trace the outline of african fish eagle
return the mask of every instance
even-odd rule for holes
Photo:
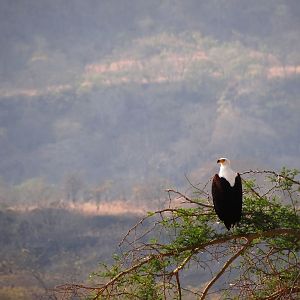
[[[242,187],[241,178],[239,174],[231,169],[230,165],[230,161],[226,158],[220,158],[217,162],[220,166],[219,174],[215,174],[212,183],[212,193],[214,208],[216,213],[220,220],[224,222],[225,225],[228,230],[240,221],[242,212]]]

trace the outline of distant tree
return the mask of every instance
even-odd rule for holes
[[[294,178],[299,172],[295,170],[284,169],[279,173],[272,171],[249,171],[243,173],[244,190],[243,217],[239,226],[228,232],[222,224],[218,224],[207,188],[200,189],[195,187],[198,198],[191,198],[175,190],[168,190],[169,198],[169,207],[150,213],[129,230],[121,242],[120,254],[114,256],[115,263],[111,266],[104,265],[100,272],[93,274],[95,285],[65,285],[58,288],[59,291],[88,295],[88,299],[204,299],[209,295],[217,294],[232,299],[300,299],[300,270],[299,266],[300,234],[299,201],[300,182]],[[194,283],[188,278],[197,278]],[[199,272],[199,276],[189,276]],[[178,205],[179,198],[183,202]]]
[[[161,178],[150,178],[145,182],[141,182],[137,183],[132,187],[131,196],[135,202],[143,205],[146,201],[148,207],[156,207],[157,210],[157,208],[162,206],[164,201],[165,196],[164,198],[163,190],[166,186],[168,181]]]
[[[92,199],[96,202],[97,208],[97,210],[99,210],[99,206],[101,201],[106,200],[108,200],[109,196],[109,193],[112,187],[113,183],[111,180],[105,180],[103,183],[99,184],[90,190],[91,198]]]
[[[80,175],[81,174],[75,173],[71,174],[69,174],[64,177],[63,182],[63,188],[65,195],[65,197],[67,201],[71,201],[75,204],[78,199],[79,193],[82,189],[84,185],[83,180]]]

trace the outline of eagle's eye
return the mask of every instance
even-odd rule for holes
[[[221,158],[219,159],[218,159],[217,163],[219,163],[223,164],[226,160],[225,158]]]

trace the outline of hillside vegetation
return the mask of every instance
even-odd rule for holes
[[[3,179],[14,184],[31,178],[42,177],[51,183],[58,183],[65,175],[79,173],[88,182],[111,180],[115,183],[115,189],[127,191],[134,183],[156,178],[182,184],[183,173],[207,176],[213,169],[216,156],[225,155],[234,158],[242,166],[248,163],[279,167],[294,164],[299,153],[300,105],[298,84],[300,68],[297,8],[297,2],[268,1],[245,4],[234,1],[186,2],[174,1],[174,3],[154,1],[147,5],[142,3],[116,5],[114,1],[104,4],[73,3],[72,13],[68,14],[69,6],[57,0],[42,7],[32,1],[25,5],[22,14],[12,3],[4,2],[0,5],[7,14],[1,21],[10,35],[5,47],[13,47],[14,51],[2,51],[3,60],[11,62],[8,68],[2,68],[3,80],[0,87],[1,125],[1,158],[0,169]],[[26,32],[24,40],[12,38],[21,29],[11,27],[12,12],[16,13],[20,23],[33,32]],[[13,59],[18,56],[20,62],[12,64]],[[61,26],[61,30],[55,30],[56,26]]]

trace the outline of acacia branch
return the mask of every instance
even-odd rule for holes
[[[178,250],[179,251],[196,250],[198,251],[209,246],[215,245],[217,244],[221,244],[231,240],[239,239],[243,238],[247,240],[252,241],[255,239],[260,238],[273,237],[277,235],[292,235],[296,236],[300,239],[300,231],[299,229],[287,228],[286,229],[282,228],[277,228],[279,229],[274,229],[262,232],[253,233],[245,234],[244,233],[232,235],[224,236],[220,238],[215,239],[209,242],[202,244],[198,245],[200,246],[194,245],[185,247]]]
[[[226,262],[222,268],[212,279],[207,285],[202,293],[202,295],[200,298],[200,300],[206,299],[205,298],[209,290],[213,285],[222,275],[232,263],[233,261],[243,253],[250,244],[251,242],[248,240],[246,244],[238,251]]]

